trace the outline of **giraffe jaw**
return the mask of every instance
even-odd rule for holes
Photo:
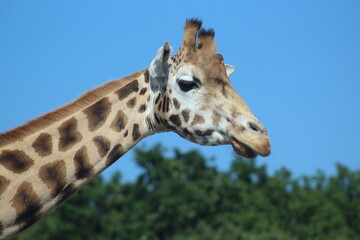
[[[231,137],[230,140],[230,142],[234,150],[237,154],[247,158],[255,158],[258,154],[248,146],[243,143],[240,142],[240,141],[233,137]]]

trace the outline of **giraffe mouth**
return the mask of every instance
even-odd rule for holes
[[[230,140],[230,142],[234,150],[237,154],[247,158],[255,158],[257,155],[257,153],[248,146],[243,143],[240,142],[240,141],[233,137],[231,137]]]

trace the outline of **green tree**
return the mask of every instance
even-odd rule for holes
[[[315,175],[294,178],[288,169],[282,168],[272,174],[268,173],[265,165],[259,165],[256,160],[235,156],[229,171],[219,171],[210,161],[197,151],[182,152],[176,149],[168,153],[160,144],[147,149],[135,149],[135,161],[143,171],[134,182],[122,183],[120,173],[115,173],[109,180],[99,176],[86,185],[73,197],[49,215],[16,237],[16,239],[82,239],[103,239],[178,240],[182,239],[193,240],[201,239],[254,240],[326,240],[341,240],[360,239],[360,171],[353,171],[338,163],[336,175],[329,177],[319,170]]]

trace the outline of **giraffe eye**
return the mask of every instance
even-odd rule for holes
[[[187,92],[195,88],[198,88],[198,84],[194,81],[180,80],[178,80],[178,84],[181,90],[185,92]]]

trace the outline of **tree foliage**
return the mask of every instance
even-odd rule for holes
[[[145,240],[149,239],[196,240],[204,239],[251,240],[301,240],[305,239],[328,240],[360,239],[360,171],[352,171],[338,163],[336,176],[327,177],[321,170],[313,176],[303,176],[295,179],[287,168],[281,168],[270,176],[265,165],[259,166],[256,161],[235,156],[230,169],[224,172],[220,171],[207,159],[197,151],[182,152],[175,149],[171,157],[166,156],[160,144],[146,150],[136,149],[135,154],[136,163],[144,170],[133,183],[122,183],[120,173],[115,173],[109,181],[100,176],[96,177],[73,197],[49,215],[19,235],[15,239],[62,239],[136,239]]]

